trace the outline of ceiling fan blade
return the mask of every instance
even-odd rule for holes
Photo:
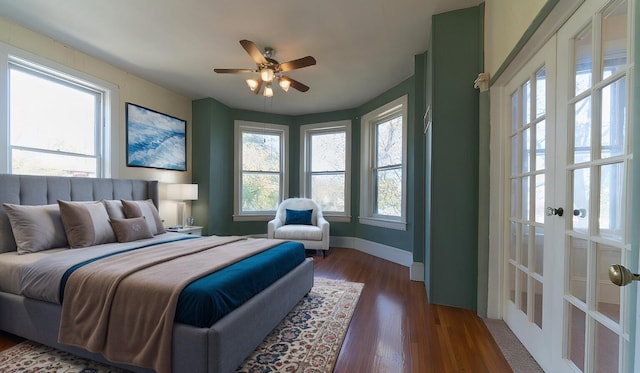
[[[254,61],[258,65],[267,63],[267,61],[263,54],[253,42],[245,39],[239,41],[243,48],[244,48]]]
[[[219,73],[250,73],[255,71],[251,69],[226,69],[214,68],[214,72]]]
[[[310,87],[300,82],[289,77],[282,77],[290,81],[290,86],[301,92],[307,92],[310,88]]]
[[[282,63],[279,65],[281,71],[289,71],[317,64],[315,58],[311,56],[307,56],[302,58]]]

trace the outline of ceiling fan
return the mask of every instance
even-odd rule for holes
[[[282,63],[280,63],[272,58],[275,52],[272,48],[266,47],[262,53],[253,41],[245,40],[241,40],[240,43],[257,65],[257,69],[224,69],[214,68],[215,73],[249,73],[256,72],[260,73],[260,77],[257,79],[252,78],[245,80],[253,93],[258,94],[264,84],[263,96],[269,97],[273,97],[272,81],[276,80],[281,88],[286,92],[292,87],[301,92],[305,92],[309,90],[309,86],[282,74],[289,71],[305,67],[315,65],[316,61],[314,57],[309,56]]]

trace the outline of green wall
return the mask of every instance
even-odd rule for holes
[[[266,222],[233,222],[233,130],[235,119],[288,125],[290,129],[289,160],[289,196],[300,196],[300,125],[345,120],[352,122],[351,179],[351,222],[331,224],[331,236],[354,237],[412,252],[414,262],[425,262],[425,283],[430,302],[476,309],[478,284],[478,197],[479,131],[478,92],[473,87],[473,81],[481,70],[482,32],[482,6],[434,16],[430,51],[414,57],[415,66],[414,75],[385,92],[358,107],[346,110],[297,116],[290,116],[232,109],[210,98],[193,101],[194,153],[194,181],[201,185],[201,198],[193,204],[194,216],[205,228],[205,234],[236,235],[266,234]],[[401,231],[359,224],[360,172],[360,120],[363,115],[403,95],[408,95],[407,230]],[[433,126],[424,134],[424,115],[427,105],[431,105]]]
[[[482,49],[481,37],[482,7],[475,7],[434,15],[432,25],[431,66],[432,139],[431,148],[431,209],[429,275],[427,286],[430,303],[477,309],[478,250],[479,110],[479,93],[472,85],[482,67],[480,60]]]
[[[291,116],[232,109],[210,98],[194,101],[193,112],[194,140],[193,144],[194,162],[194,182],[200,183],[202,196],[193,206],[195,219],[203,224],[205,234],[240,235],[265,234],[267,221],[233,222],[233,178],[234,146],[233,129],[235,120],[243,120],[287,125],[289,129],[289,197],[301,196],[300,185],[300,125],[350,119],[352,127],[351,221],[346,223],[332,222],[330,233],[334,236],[356,237],[408,251],[413,253],[415,234],[422,243],[423,231],[414,229],[415,225],[423,227],[423,193],[423,182],[422,171],[423,167],[422,144],[412,140],[408,142],[408,159],[407,212],[409,224],[406,232],[358,224],[360,189],[360,119],[364,114],[403,95],[408,95],[409,114],[408,123],[408,139],[415,139],[418,129],[414,128],[416,121],[414,98],[415,92],[414,78],[410,77],[396,86],[357,108],[327,113]],[[422,261],[422,252],[417,250],[415,261]],[[418,167],[421,171],[416,173]]]

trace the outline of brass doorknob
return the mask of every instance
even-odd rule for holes
[[[609,277],[611,282],[619,286],[625,286],[629,284],[633,281],[640,281],[640,275],[632,273],[629,269],[619,264],[614,264],[609,267]]]

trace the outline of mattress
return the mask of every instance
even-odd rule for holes
[[[238,307],[304,261],[305,257],[303,245],[295,242],[286,242],[270,249],[230,265],[194,281],[182,290],[177,304],[175,321],[199,327],[208,327]],[[151,249],[157,244],[180,240],[198,239],[197,236],[167,233],[153,238],[122,244],[109,244],[80,249],[56,249],[24,255],[13,253],[0,253],[0,286],[3,291],[53,303],[62,303],[64,299],[64,288],[67,278],[78,268],[102,258],[129,251]],[[47,272],[42,272],[43,265],[47,268]]]

